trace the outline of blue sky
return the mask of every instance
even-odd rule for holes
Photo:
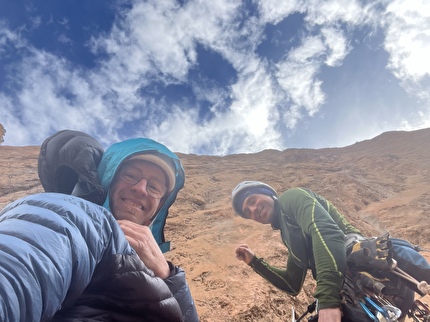
[[[401,0],[261,1],[248,0],[186,1],[161,0],[145,1],[82,0],[1,0],[0,5],[0,122],[7,130],[3,145],[40,145],[46,137],[62,129],[80,130],[91,134],[106,147],[117,141],[138,136],[154,138],[176,152],[215,155],[256,152],[267,149],[342,147],[374,137],[385,131],[430,128],[430,1]]]

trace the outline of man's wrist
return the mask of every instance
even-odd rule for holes
[[[252,259],[248,265],[252,267],[253,269],[255,265],[261,262],[261,258],[260,260],[255,254]]]
[[[178,267],[173,264],[172,262],[168,261],[167,262],[167,263],[169,267],[169,275],[165,278],[168,278],[176,275],[178,271]]]

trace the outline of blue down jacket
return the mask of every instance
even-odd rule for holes
[[[101,205],[109,210],[109,193],[110,185],[119,166],[126,159],[136,154],[143,153],[160,154],[174,165],[176,180],[174,190],[165,199],[163,205],[157,213],[150,226],[152,232],[162,251],[166,253],[170,248],[170,243],[165,241],[164,234],[164,228],[169,208],[175,200],[178,192],[184,185],[185,176],[181,163],[177,156],[163,145],[146,138],[131,139],[114,144],[105,151],[95,139],[83,132],[68,130],[64,130],[56,133],[45,140],[42,144],[38,162],[38,174],[45,191],[52,192],[59,192],[75,195]],[[198,321],[198,317],[193,299],[184,272],[181,268],[169,263],[171,270],[170,276],[164,280],[179,304],[185,321],[193,322]],[[85,301],[89,301],[88,294],[83,294],[79,299],[79,305],[85,305]],[[98,296],[95,292],[91,296]],[[95,273],[94,278],[99,275]],[[97,290],[101,293],[102,289]]]
[[[148,270],[129,245],[122,231],[113,216],[103,208],[78,197],[55,193],[42,193],[20,199],[5,207],[0,213],[0,321],[7,321],[122,321],[183,321],[180,306],[163,280],[155,277],[152,271]]]

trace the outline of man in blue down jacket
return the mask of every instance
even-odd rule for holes
[[[0,212],[0,321],[198,321],[197,312],[183,270],[164,259],[161,250],[169,248],[164,239],[163,229],[169,206],[173,203],[184,182],[183,170],[180,162],[172,152],[162,145],[149,139],[133,139],[114,144],[104,153],[96,141],[80,132],[62,131],[47,139],[42,146],[39,161],[39,176],[46,191],[63,192],[37,194],[15,201]],[[76,184],[65,187],[72,177]],[[129,197],[142,192],[141,198]],[[102,155],[99,171],[95,171]],[[94,204],[104,202],[104,207]],[[70,193],[81,197],[66,195]]]

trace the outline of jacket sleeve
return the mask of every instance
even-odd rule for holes
[[[44,193],[23,198],[11,204],[0,212],[0,321],[47,321],[59,310],[64,303],[73,302],[83,291],[90,281],[96,266],[106,254],[119,252],[133,252],[125,239],[117,242],[112,236],[119,229],[113,217],[103,208],[79,198],[62,194]]]
[[[185,272],[181,267],[175,266],[170,262],[168,262],[170,267],[171,273],[169,277],[164,280],[167,285],[179,304],[181,309],[183,318],[185,322],[198,322],[199,320],[194,301],[191,294],[188,284],[186,280]]]
[[[254,256],[250,264],[254,271],[260,275],[276,287],[282,290],[288,294],[294,296],[298,295],[303,285],[307,272],[307,270],[302,268],[295,264],[293,260],[292,261],[289,255],[286,269],[282,269],[272,266],[265,261],[261,258]]]

